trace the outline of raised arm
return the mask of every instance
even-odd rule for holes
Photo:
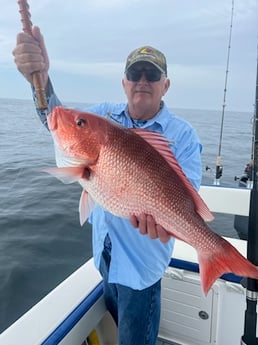
[[[22,75],[26,78],[28,82],[32,84],[32,74],[35,72],[40,72],[42,76],[43,86],[45,87],[47,83],[48,78],[49,62],[47,51],[45,46],[44,39],[38,27],[32,27],[32,35],[24,32],[18,33],[17,38],[16,46],[13,51],[14,59],[18,69]]]
[[[55,94],[52,84],[48,75],[49,67],[49,60],[47,50],[44,41],[44,39],[38,27],[34,26],[32,29],[32,35],[22,32],[17,35],[17,39],[16,46],[13,51],[14,59],[18,70],[32,86],[33,96],[37,112],[40,118],[42,123],[47,127],[47,123],[46,118],[47,114],[51,112],[53,108],[57,105],[61,105],[61,103]],[[32,84],[32,74],[35,72],[40,72],[45,90],[48,104],[48,109],[45,111],[40,110],[38,107],[34,88]]]

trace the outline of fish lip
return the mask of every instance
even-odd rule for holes
[[[48,114],[47,119],[48,127],[50,131],[53,131],[57,129],[57,124],[56,115],[55,117],[53,113],[49,113],[51,114]]]
[[[55,106],[51,113],[47,115],[47,119],[48,127],[50,131],[54,131],[57,130],[58,126],[58,118],[60,111],[59,106]]]

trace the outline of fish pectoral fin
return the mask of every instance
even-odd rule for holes
[[[79,206],[80,222],[81,226],[85,223],[93,209],[95,205],[95,202],[87,191],[83,189],[80,199]]]
[[[65,184],[69,184],[80,181],[78,180],[84,177],[83,176],[85,168],[83,167],[66,167],[60,168],[57,167],[53,168],[47,168],[42,171],[44,171],[54,176],[60,180]]]

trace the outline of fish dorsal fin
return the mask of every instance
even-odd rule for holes
[[[147,142],[157,151],[161,154],[176,173],[181,181],[185,186],[189,192],[190,196],[191,196],[194,203],[196,212],[201,216],[203,220],[207,221],[211,221],[215,218],[211,213],[208,207],[203,200],[184,173],[182,169],[179,165],[177,161],[170,148],[168,140],[159,133],[137,128],[131,130],[143,138]]]

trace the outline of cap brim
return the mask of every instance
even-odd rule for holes
[[[158,65],[149,59],[145,58],[147,59],[142,58],[141,59],[137,59],[133,61],[127,66],[126,67],[125,72],[132,66],[137,63],[140,62],[147,62],[153,65],[154,66],[163,73],[166,74],[166,72]]]

